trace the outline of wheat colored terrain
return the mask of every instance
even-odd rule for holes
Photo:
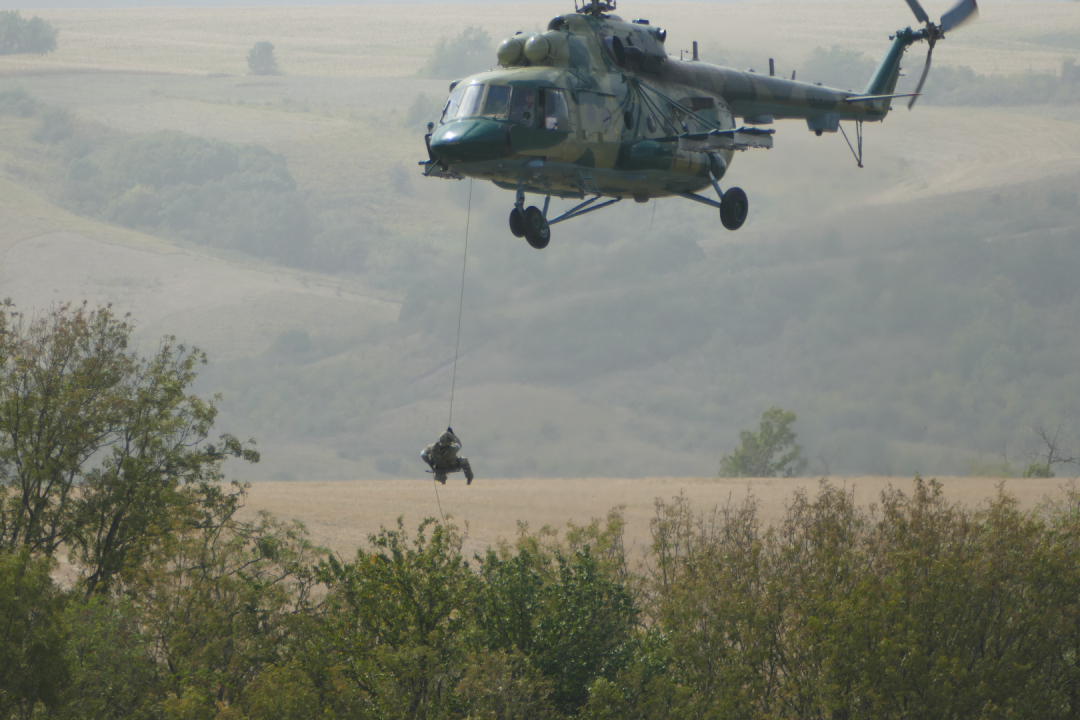
[[[414,329],[397,330],[409,292],[381,279],[414,258],[454,269],[444,274],[458,282],[461,233],[471,204],[470,270],[498,260],[520,273],[522,286],[549,269],[556,291],[531,305],[519,289],[475,302],[510,307],[497,331],[564,307],[606,299],[590,285],[611,266],[563,269],[560,249],[607,230],[590,219],[559,237],[542,257],[504,238],[508,195],[478,184],[470,200],[465,187],[414,177],[423,151],[422,130],[404,125],[403,116],[421,94],[437,107],[447,82],[415,77],[438,41],[479,25],[495,39],[541,28],[570,2],[426,7],[403,14],[398,7],[35,10],[60,30],[58,51],[47,56],[0,56],[0,89],[16,88],[126,138],[168,129],[235,143],[259,143],[284,156],[301,192],[393,232],[371,241],[369,274],[325,274],[276,266],[238,255],[165,240],[61,208],[47,185],[49,153],[31,139],[35,120],[7,117],[0,154],[0,292],[28,311],[66,300],[108,303],[135,316],[139,341],[150,348],[167,332],[209,351],[211,362],[204,391],[225,390],[220,429],[259,437],[262,463],[229,471],[253,484],[247,508],[306,522],[316,541],[346,555],[381,525],[405,514],[408,525],[441,512],[431,481],[386,479],[422,476],[417,453],[446,422],[453,344]],[[603,516],[614,506],[626,505],[629,544],[646,547],[653,500],[685,492],[702,509],[745,494],[747,481],[702,479],[776,395],[771,384],[741,404],[722,405],[723,423],[691,419],[675,428],[661,410],[699,392],[676,385],[687,372],[736,391],[757,370],[781,377],[781,359],[764,345],[746,350],[741,368],[717,367],[705,351],[635,372],[610,373],[576,385],[518,377],[516,361],[466,323],[453,420],[481,477],[468,489],[459,480],[438,489],[444,513],[469,526],[470,549],[513,537],[518,520],[534,528]],[[1080,125],[1072,107],[966,108],[923,105],[867,130],[867,169],[857,171],[840,136],[816,138],[800,123],[779,123],[775,151],[740,156],[731,173],[753,198],[752,221],[736,236],[719,233],[711,216],[677,203],[623,204],[609,215],[633,248],[649,247],[651,226],[673,228],[711,260],[721,250],[765,244],[778,237],[815,236],[852,224],[897,226],[926,214],[928,225],[960,195],[975,208],[1023,183],[1053,185],[1080,172]],[[907,6],[896,2],[729,3],[625,3],[624,13],[665,26],[674,53],[698,39],[704,52],[764,65],[771,55],[784,74],[816,48],[838,45],[879,57],[891,32],[912,22]],[[986,1],[980,20],[935,49],[934,66],[968,65],[978,73],[1059,70],[1063,58],[1080,50],[1080,3]],[[235,375],[270,352],[281,333],[298,329],[341,351],[312,362],[306,384],[281,379],[290,403],[263,409],[258,425],[232,404],[237,395],[215,374],[225,362]],[[958,448],[947,440],[951,419],[933,418],[926,439],[879,445],[883,477],[836,478],[869,504],[889,482],[907,490],[913,471],[942,466],[961,474],[969,460],[996,459],[1004,446],[995,439]],[[384,401],[359,426],[313,430],[322,417],[296,419],[305,396],[313,403],[349,409],[374,396]],[[766,520],[777,520],[796,486],[814,490],[816,479],[751,481]],[[950,477],[943,480],[948,498],[974,506],[996,493],[996,479]],[[245,52],[261,39],[273,42],[285,76],[261,78],[246,76]],[[1060,480],[1009,480],[1006,488],[1028,509],[1059,490]],[[801,441],[817,441],[811,471],[831,474],[828,440],[798,426]],[[551,478],[615,474],[688,476],[663,479]],[[819,387],[804,383],[793,396],[812,407]],[[633,402],[643,385],[665,388],[647,402]],[[558,347],[562,327],[539,340]],[[584,258],[603,257],[604,247],[586,246]],[[1075,320],[1065,319],[1062,335],[1075,334]],[[386,470],[385,458],[398,458],[400,471]]]
[[[49,9],[34,11],[58,27],[63,39],[57,53],[41,58],[0,58],[0,72],[101,70],[184,73],[242,73],[244,53],[258,40],[269,40],[290,59],[289,72],[293,75],[328,77],[412,77],[423,64],[429,47],[468,24],[484,28],[495,38],[542,29],[549,18],[568,11],[568,1],[479,5],[431,5],[404,10],[397,6],[242,8]],[[770,53],[782,67],[819,46],[833,44],[878,55],[883,47],[883,33],[912,24],[911,14],[904,3],[879,0],[868,2],[625,3],[623,14],[649,18],[668,29],[672,49],[689,48],[692,40],[741,53],[757,52],[763,64]],[[1063,45],[1076,49],[1080,30],[1080,17],[1063,3],[998,2],[986,1],[978,32],[953,35],[936,50],[937,63],[969,65],[978,72],[1043,71],[1059,67]]]
[[[425,517],[440,518],[442,512],[466,532],[466,555],[515,538],[521,522],[534,532],[547,525],[564,532],[568,520],[580,526],[606,517],[610,510],[623,506],[628,554],[638,560],[650,543],[649,522],[654,516],[654,500],[670,501],[681,492],[703,513],[730,502],[741,503],[749,493],[758,501],[761,521],[766,525],[779,523],[797,490],[814,496],[822,479],[802,478],[726,479],[722,478],[562,479],[477,480],[470,487],[458,479],[436,489],[430,481],[271,482],[254,484],[243,512],[248,517],[265,510],[283,519],[303,521],[314,542],[348,557],[382,526],[391,527],[400,516],[410,531]],[[1030,479],[1006,481],[984,478],[939,477],[947,501],[973,509],[996,496],[1000,486],[1025,509],[1034,510],[1048,499],[1060,499],[1072,481],[1059,479]],[[910,494],[913,481],[904,478],[854,477],[830,479],[830,484],[850,490],[859,506],[867,507],[879,501],[881,492],[891,487]]]

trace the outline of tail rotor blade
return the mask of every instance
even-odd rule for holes
[[[906,0],[907,3],[919,22],[924,24],[929,22],[929,17],[921,5],[918,0]]]
[[[969,21],[978,17],[978,8],[975,0],[960,0],[954,7],[942,15],[940,25],[942,32],[946,32],[959,27]]]
[[[913,107],[921,92],[924,84],[927,78],[931,63],[932,52],[934,47],[934,43],[930,41],[929,49],[923,71],[913,96],[909,102],[908,106],[909,110]]]

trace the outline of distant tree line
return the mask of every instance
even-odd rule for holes
[[[27,53],[42,54],[54,51],[56,47],[57,31],[51,23],[37,16],[26,19],[22,18],[18,10],[12,11],[0,11],[0,55]]]
[[[223,483],[222,462],[229,457],[258,461],[253,446],[226,434],[212,440],[215,406],[189,392],[202,355],[167,338],[150,358],[130,351],[131,324],[107,310],[62,306],[30,319],[8,305],[0,319],[0,585],[0,717],[302,720],[306,718],[777,718],[977,717],[1052,720],[1076,717],[1080,679],[1080,494],[1074,491],[1030,514],[1004,493],[975,511],[948,504],[938,483],[916,477],[910,494],[889,489],[874,508],[857,508],[848,492],[823,483],[815,496],[798,491],[778,524],[764,525],[752,496],[702,514],[683,496],[656,501],[645,565],[636,571],[626,553],[621,512],[563,532],[522,528],[516,540],[467,559],[461,533],[451,523],[425,519],[413,534],[402,525],[381,529],[349,560],[313,546],[302,527],[262,515],[249,522],[237,518],[245,488]],[[61,585],[51,575],[64,555],[79,575]]]
[[[132,138],[81,122],[65,109],[43,105],[23,90],[0,91],[0,114],[38,118],[38,123],[30,138],[55,149],[67,171],[56,182],[58,200],[69,209],[153,234],[197,244],[239,252],[286,265],[335,272],[363,270],[366,253],[361,227],[332,217],[314,218],[282,155],[258,145],[241,145],[168,130]]]
[[[978,106],[1014,106],[1044,104],[1068,104],[1080,102],[1080,68],[1074,58],[1065,58],[1059,72],[979,73],[966,66],[933,66],[924,89],[923,101],[945,105]],[[816,48],[798,72],[799,78],[829,86],[860,91],[866,87],[876,66],[876,60],[864,53],[834,46],[830,49]],[[914,50],[908,54],[908,62],[915,63],[917,71],[908,75],[898,88],[898,92],[911,92],[920,73],[922,60]]]

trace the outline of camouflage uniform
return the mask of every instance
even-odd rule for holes
[[[429,446],[421,453],[421,457],[434,471],[436,480],[444,484],[446,483],[448,473],[463,471],[467,480],[467,484],[471,484],[474,477],[468,459],[456,457],[462,446],[461,442],[449,427],[442,435],[437,442]]]

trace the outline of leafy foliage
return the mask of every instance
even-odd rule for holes
[[[247,57],[247,61],[250,72],[254,75],[279,75],[280,71],[274,53],[274,48],[273,44],[267,41],[258,41],[249,51]]]
[[[724,477],[774,477],[778,475],[793,477],[805,469],[807,461],[801,457],[802,448],[795,443],[795,434],[791,427],[796,418],[795,413],[774,406],[763,413],[757,433],[745,430],[740,432],[740,445],[731,454],[722,456],[720,475]]]
[[[53,584],[49,574],[56,564],[50,559],[33,555],[26,547],[15,551],[0,547],[0,717],[28,716],[38,702],[51,706],[57,703],[59,689],[66,680],[69,670],[68,659],[64,654],[65,633],[62,614],[65,598]]]
[[[198,513],[179,513],[183,506],[209,507],[233,502],[220,491],[221,465],[227,456],[256,460],[259,456],[230,435],[222,435],[219,443],[207,442],[217,411],[213,405],[185,392],[205,357],[167,337],[151,359],[140,359],[127,349],[132,326],[106,309],[61,306],[32,319],[10,311],[0,321],[0,547],[13,552],[23,549],[50,558],[64,545],[87,567],[86,593],[107,589],[112,579],[125,578],[149,556],[155,537],[188,523],[199,524]]]
[[[441,38],[434,49],[431,59],[418,73],[422,77],[445,79],[458,79],[494,66],[493,40],[486,31],[478,27],[467,27],[461,34],[454,38]]]
[[[161,132],[124,142],[99,164],[89,159],[72,161],[65,194],[79,199],[90,211],[126,226],[292,264],[305,264],[311,248],[312,232],[309,213],[283,157],[258,146],[239,146],[175,132]]]
[[[0,91],[0,116],[31,117],[39,111],[39,104],[25,89],[4,90]]]
[[[924,90],[927,101],[944,105],[1011,106],[1045,104],[1068,104],[1080,102],[1080,71],[1074,58],[1065,58],[1059,73],[1030,71],[1010,74],[985,74],[977,73],[969,67],[933,67]]]
[[[57,30],[47,21],[37,16],[26,19],[22,18],[18,10],[0,12],[0,55],[25,53],[44,54],[56,50]]]

